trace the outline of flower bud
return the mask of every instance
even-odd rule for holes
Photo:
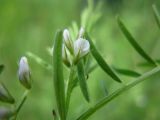
[[[13,97],[11,95],[7,89],[4,84],[0,83],[0,101],[9,103],[13,104],[15,101]]]
[[[88,54],[90,50],[90,45],[88,41],[88,40],[81,38],[80,38],[74,42],[74,48],[75,62],[76,62],[81,58]]]
[[[9,120],[9,118],[13,116],[15,114],[14,110],[12,110],[9,108],[4,107],[0,107],[0,120]]]
[[[69,30],[67,29],[66,28],[63,32],[63,34],[64,42],[66,46],[72,55],[73,51],[73,43],[71,39],[70,38]]]
[[[62,58],[65,65],[69,67],[71,66],[71,63],[69,57],[70,55],[68,50],[67,52],[67,50],[64,44],[63,43],[62,50]]]
[[[19,68],[18,73],[20,82],[25,88],[30,89],[31,87],[31,86],[30,71],[27,59],[25,56],[21,57],[19,64]]]
[[[85,31],[83,27],[81,27],[78,34],[78,38],[83,38]]]

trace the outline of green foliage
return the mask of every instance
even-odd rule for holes
[[[157,7],[153,4],[153,13],[157,24],[154,24],[150,10],[151,3],[148,1],[133,1],[133,5],[129,3],[131,1],[123,0],[123,3],[119,4],[115,1],[109,1],[107,4],[98,2],[95,4],[93,0],[88,0],[88,4],[87,8],[85,2],[72,0],[70,2],[66,1],[48,0],[44,1],[40,0],[39,1],[21,2],[5,1],[0,4],[1,29],[0,36],[0,56],[4,65],[0,65],[0,76],[9,87],[16,99],[16,100],[12,108],[14,108],[14,112],[10,117],[14,116],[13,120],[20,119],[26,120],[31,119],[45,120],[43,119],[52,120],[54,116],[56,120],[98,120],[108,119],[115,120],[113,119],[133,120],[137,119],[156,120],[160,118],[158,105],[159,103],[159,74],[160,70],[159,65],[159,31],[157,32],[154,27],[160,27],[158,8],[159,2],[156,3]],[[53,46],[51,45],[52,33],[58,28],[66,28],[70,22],[71,21],[71,26],[67,27],[70,31],[71,37],[74,41],[78,39],[79,30],[81,26],[85,28],[86,34],[82,37],[89,41],[90,45],[90,53],[86,56],[82,58],[78,64],[71,64],[71,66],[67,66],[63,65],[62,56],[62,43],[63,45],[62,30],[56,33]],[[29,62],[32,68],[33,88],[30,92],[30,96],[28,96],[28,91],[24,91],[22,99],[18,100],[23,88],[20,88],[16,83],[17,79],[16,72],[16,60],[27,51],[26,55],[31,58]],[[120,14],[123,18],[127,19],[128,23],[124,23],[119,16],[117,20],[120,29],[134,49],[130,49],[129,44],[123,40],[116,24],[115,17],[112,12],[113,8],[116,13]],[[153,81],[147,81],[143,84],[135,89],[130,90],[127,94],[123,93],[147,79],[151,79]],[[53,47],[54,51],[50,51],[51,55],[46,54],[45,49],[49,46]],[[144,61],[132,51],[134,50],[142,56],[146,61]],[[137,39],[134,38],[127,28],[130,28]],[[79,19],[79,14],[78,14],[84,6],[85,6]],[[52,82],[54,82],[54,87],[55,97],[52,88]],[[1,75],[5,64],[6,71]],[[107,104],[116,98],[116,100],[111,104]],[[84,97],[89,103],[85,102],[83,98]],[[123,94],[123,97],[117,97]],[[53,115],[50,113],[53,109]],[[71,61],[73,60],[74,56],[72,56]],[[47,73],[53,73],[53,77],[52,75]],[[116,82],[112,82],[113,78]],[[102,109],[106,104],[106,108]],[[63,10],[59,11],[61,7]],[[100,69],[101,69],[105,72],[103,73]],[[27,101],[26,106],[24,103]],[[27,7],[21,7],[25,5]],[[101,86],[98,86],[100,82]]]
[[[141,74],[135,71],[130,70],[126,69],[115,68],[114,66],[114,70],[123,75],[129,76],[132,77],[137,77],[141,76]]]
[[[86,77],[84,69],[84,66],[82,61],[79,61],[78,65],[77,66],[77,70],[79,82],[80,87],[83,94],[86,100],[89,102],[89,95],[87,85]]]
[[[145,73],[141,76],[132,82],[129,83],[123,87],[118,89],[109,95],[105,97],[92,107],[90,108],[79,117],[75,120],[85,120],[98,110],[105,105],[111,101],[115,98],[117,97],[127,90],[135,86],[143,81],[147,79],[154,78],[152,77],[160,74],[160,67],[157,67],[153,69],[148,72]]]
[[[53,57],[53,75],[54,87],[55,91],[56,99],[58,110],[59,113],[62,120],[65,120],[66,118],[66,113],[65,98],[65,91],[64,91],[65,89],[63,76],[62,55],[62,31],[57,31],[54,42]]]
[[[4,65],[0,65],[0,74],[1,74],[4,68]]]
[[[133,37],[129,32],[122,21],[118,15],[117,20],[118,24],[121,30],[127,39],[137,52],[145,59],[150,63],[154,65],[155,66],[157,66],[154,60],[146,53],[136,41]]]
[[[160,15],[155,5],[152,5],[153,10],[155,19],[158,27],[160,28]]]
[[[121,82],[120,78],[116,75],[113,71],[105,61],[98,51],[97,50],[91,39],[88,35],[86,35],[86,39],[89,40],[91,47],[91,52],[93,56],[101,68],[110,76],[116,81],[119,82]]]

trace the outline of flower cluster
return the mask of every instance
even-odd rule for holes
[[[71,39],[70,34],[68,29],[64,29],[63,34],[63,39],[64,41],[62,49],[62,54],[63,62],[68,66],[73,65],[71,64],[76,64],[79,60],[88,54],[90,50],[90,45],[88,41],[89,40],[84,39],[84,30],[82,27],[79,31],[77,39],[74,41]]]

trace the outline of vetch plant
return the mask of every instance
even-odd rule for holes
[[[117,68],[115,66],[109,65],[101,54],[98,50],[90,34],[92,28],[97,22],[101,15],[97,9],[93,14],[94,9],[93,8],[93,4],[90,4],[88,8],[83,11],[81,18],[81,23],[82,27],[78,31],[78,25],[74,22],[71,28],[62,30],[58,30],[55,35],[54,44],[51,52],[53,60],[53,65],[47,62],[41,58],[34,54],[30,52],[27,53],[27,55],[49,71],[53,71],[53,80],[55,92],[55,100],[56,98],[57,113],[54,108],[54,115],[56,120],[60,119],[61,120],[65,120],[69,119],[68,111],[70,107],[70,101],[74,88],[79,86],[82,94],[85,99],[88,103],[91,102],[90,94],[89,94],[87,82],[89,80],[88,75],[92,73],[95,69],[99,67],[108,75],[115,81],[119,83],[124,85],[120,88],[111,93],[107,91],[107,95],[89,108],[78,115],[74,120],[85,120],[87,119],[98,110],[120,95],[143,81],[147,79],[151,79],[155,76],[159,76],[160,72],[160,68],[157,61],[153,60],[138,43],[128,30],[127,28],[119,16],[117,16],[117,22],[120,29],[136,52],[146,60],[147,64],[153,66],[149,71],[142,74],[136,71],[132,70]],[[120,74],[127,76],[135,78],[133,81],[127,83],[123,83]],[[155,6],[153,6],[154,13],[156,21],[159,26],[160,21],[158,13]],[[66,66],[69,74],[68,78],[64,77],[63,73],[64,69],[64,65]],[[95,63],[93,62],[93,58],[97,62]],[[106,90],[105,86],[104,87]]]
[[[90,105],[84,112],[78,113],[74,120],[86,120],[97,111],[117,97],[126,91],[132,88],[143,81],[147,79],[151,79],[155,76],[160,76],[160,70],[159,63],[150,56],[141,46],[132,35],[127,28],[122,20],[119,16],[116,17],[118,25],[120,29],[128,41],[134,49],[146,62],[145,64],[152,66],[147,72],[140,73],[135,70],[121,69],[109,64],[95,44],[95,39],[92,35],[92,29],[99,19],[101,15],[98,9],[94,10],[91,0],[89,2],[89,7],[83,11],[81,18],[81,27],[78,27],[75,21],[70,28],[69,26],[68,29],[58,30],[57,31],[54,37],[54,43],[50,51],[52,59],[51,63],[46,62],[45,60],[30,52],[27,52],[27,56],[35,61],[44,68],[53,74],[53,83],[55,95],[53,99],[57,102],[53,109],[54,120],[69,120],[70,118],[69,110],[70,108],[72,94],[75,88],[79,87],[84,99],[86,100],[86,103]],[[10,119],[16,120],[19,113],[27,98],[28,94],[32,87],[31,74],[29,64],[26,56],[21,57],[19,62],[18,77],[20,82],[25,89],[22,99],[18,102],[13,98],[9,91],[4,85],[5,84],[0,84],[0,101],[5,102],[12,105],[11,109],[5,106],[0,108],[0,119]],[[88,88],[89,75],[98,67],[108,75],[115,82],[116,82],[122,86],[111,93],[106,90],[106,86],[104,84],[104,88],[107,95],[92,105],[90,104],[92,101],[89,89]],[[158,26],[160,25],[160,17],[155,5],[153,5],[153,9],[155,18]],[[121,75],[132,77],[133,80],[129,82],[124,82]],[[4,69],[4,65],[0,65],[0,75]],[[63,75],[65,69],[69,75]]]

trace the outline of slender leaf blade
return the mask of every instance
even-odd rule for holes
[[[63,72],[62,57],[62,31],[58,30],[60,31],[57,31],[55,38],[54,44],[53,57],[53,75],[54,87],[55,91],[56,99],[58,110],[61,120],[66,120],[66,115],[65,111],[66,113],[65,104],[65,92],[64,85]]]
[[[48,63],[43,59],[35,54],[31,52],[27,52],[27,54],[26,52],[27,56],[34,60],[35,62],[43,67],[48,70],[52,70],[52,65]]]
[[[135,71],[131,70],[118,68],[114,67],[114,69],[117,73],[127,76],[133,77],[137,77],[141,76],[141,74]]]
[[[141,62],[137,64],[138,66],[145,67],[152,67],[152,64],[151,64],[147,62]],[[160,59],[156,59],[156,61],[155,59],[156,63],[160,64]]]
[[[94,44],[88,34],[86,32],[86,39],[90,42],[91,52],[93,56],[99,65],[102,69],[104,71],[111,77],[116,81],[121,83],[121,80],[120,79],[112,69],[107,63],[106,61],[105,63],[105,61],[96,48]]]
[[[136,51],[147,61],[155,66],[157,66],[157,65],[153,59],[147,54],[137,42],[127,29],[123,22],[122,21],[119,17],[118,15],[117,17],[117,21],[120,28],[123,33],[127,39]]]
[[[2,65],[4,64],[0,65],[0,75],[4,69],[4,65]]]
[[[147,79],[151,79],[152,77],[156,75],[160,75],[160,67],[157,67],[153,69],[139,77],[134,81],[129,83],[123,87],[120,88],[116,90],[116,91],[105,97],[92,107],[90,108],[79,116],[76,120],[86,120],[88,118],[98,110],[105,106],[106,104],[110,102],[117,97],[126,91],[132,88],[138,84],[142,82]]]
[[[87,85],[87,83],[85,75],[84,66],[82,62],[82,60],[80,60],[77,65],[78,78],[81,90],[85,99],[89,102],[89,95]]]
[[[160,29],[160,15],[157,9],[156,5],[153,4],[152,7],[155,19],[158,26]]]

